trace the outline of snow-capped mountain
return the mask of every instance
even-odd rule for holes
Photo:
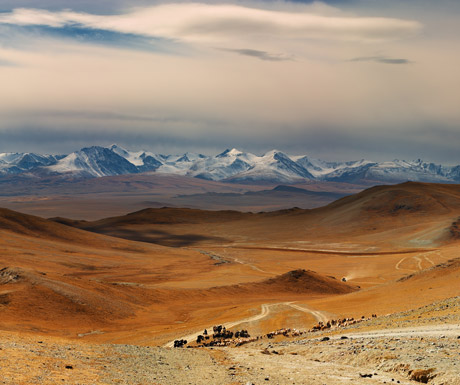
[[[377,163],[374,162],[363,160],[348,162],[328,162],[303,156],[291,157],[294,160],[312,174],[315,179],[323,179],[332,178],[330,179],[353,177],[361,174],[369,168]]]
[[[336,181],[351,183],[365,182],[370,183],[397,183],[410,180],[415,181],[455,183],[460,182],[460,166],[445,166],[424,162],[420,160],[412,161],[397,160],[379,163],[366,160],[347,162],[328,162],[306,156],[290,156],[280,151],[272,150],[261,156],[233,149],[229,149],[215,156],[210,156],[194,153],[188,153],[176,155],[163,155],[145,151],[129,151],[117,145],[106,147],[95,146],[81,149],[68,155],[44,155],[29,153],[0,153],[0,175],[13,175],[18,174],[38,176],[47,175],[69,175],[79,178],[86,178],[141,173],[174,174],[216,181],[246,183],[294,183],[307,180]]]
[[[83,176],[87,176],[98,177],[137,173],[139,172],[138,168],[126,159],[116,153],[112,149],[96,146],[84,148],[79,151],[74,152],[61,159],[53,165],[46,167],[50,172],[62,174],[65,173],[74,173]]]
[[[165,160],[163,156],[154,154],[150,152],[142,151],[132,152],[134,151],[129,151],[115,144],[108,148],[113,152],[122,157],[135,166],[136,166],[139,172],[154,171],[163,165],[163,161]]]
[[[0,175],[9,174],[19,174],[24,173],[39,167],[52,165],[58,162],[63,156],[55,155],[43,155],[31,153],[0,153]]]
[[[294,182],[306,179],[314,179],[313,175],[303,167],[294,161],[285,154],[277,150],[273,150],[260,157],[253,158],[251,167],[245,171],[232,176],[228,178],[229,181],[238,182],[254,182],[267,180],[268,181],[275,181],[285,183]]]
[[[164,173],[182,175],[187,175],[189,171],[195,163],[208,158],[204,155],[195,153],[188,152],[182,155],[162,155],[163,161],[163,165],[159,167],[157,171],[160,173]]]
[[[224,180],[238,174],[249,170],[254,162],[255,156],[251,154],[244,153],[236,149],[229,150],[228,149],[214,157],[207,157],[199,159],[191,166],[186,175],[208,180]]]
[[[370,179],[385,181],[386,180],[390,181],[394,179],[404,179],[414,181],[422,181],[429,180],[435,182],[444,182],[451,179],[448,175],[450,171],[449,168],[431,163],[426,163],[420,160],[411,162],[400,160],[396,160],[389,162],[384,162],[374,165],[368,169],[366,176]]]

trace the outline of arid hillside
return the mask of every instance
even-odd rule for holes
[[[411,310],[442,299],[459,296],[460,290],[458,283],[460,279],[460,257],[457,253],[458,245],[443,251],[457,257],[456,258],[426,269],[413,272],[398,279],[344,296],[311,301],[310,305],[318,309],[343,313],[347,313],[355,317],[360,316],[364,309],[373,313],[384,314]]]
[[[334,317],[356,316],[362,312],[383,314],[410,309],[458,294],[458,219],[460,215],[460,186],[406,183],[401,185],[376,187],[315,210],[290,209],[273,212],[251,213],[170,208],[146,209],[126,215],[91,222],[64,218],[49,220],[4,209],[0,210],[1,253],[0,258],[0,305],[2,312],[0,326],[3,330],[36,332],[86,340],[159,345],[217,324],[240,325],[259,333],[283,327],[308,328],[319,320]]]

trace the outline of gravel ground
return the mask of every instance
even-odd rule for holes
[[[269,382],[275,384],[326,384],[331,385],[348,383],[355,384],[377,384],[390,383],[413,384],[412,377],[422,370],[432,370],[430,384],[460,385],[460,341],[457,336],[446,336],[420,337],[415,334],[402,337],[374,337],[371,333],[364,338],[351,336],[346,339],[337,338],[322,342],[322,338],[254,344],[250,348],[232,349],[229,353],[232,359],[240,365],[241,369],[255,385]],[[460,326],[457,330],[460,336]]]
[[[318,385],[361,384],[405,384],[428,383],[434,385],[460,385],[460,299],[458,297],[412,311],[382,317],[335,331],[309,334],[294,338],[277,337],[273,340],[264,339],[238,348],[190,349],[176,349],[127,345],[92,345],[81,342],[33,335],[0,332],[0,384],[17,385],[46,384],[127,384],[132,385],[162,384],[166,385],[197,384],[209,385],[228,384],[256,385],[261,384],[299,384]]]
[[[2,333],[0,340],[0,384],[18,385],[41,384],[79,384],[83,385],[100,384],[226,384],[232,383],[232,377],[224,367],[218,363],[216,359],[205,351],[199,351],[195,349],[166,349],[154,347],[143,347],[131,345],[97,345],[75,344],[62,341],[56,342],[51,339],[38,340],[30,337],[18,336],[8,336]]]

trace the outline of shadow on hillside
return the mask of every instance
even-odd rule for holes
[[[102,234],[134,241],[150,243],[171,247],[187,247],[209,242],[214,243],[225,243],[229,240],[219,237],[205,236],[197,234],[172,234],[168,232],[159,230],[149,230],[148,233],[144,233],[134,230],[127,229],[107,230],[100,229],[96,230],[89,230]]]

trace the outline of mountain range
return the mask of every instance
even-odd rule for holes
[[[304,156],[291,156],[275,149],[260,156],[234,149],[228,149],[218,155],[212,156],[188,152],[180,155],[165,155],[144,151],[129,151],[117,145],[107,147],[96,146],[84,148],[67,155],[46,155],[31,153],[0,153],[0,177],[19,175],[33,178],[59,175],[80,178],[88,178],[143,173],[171,174],[232,183],[294,183],[314,180],[317,181],[391,183],[410,181],[452,183],[460,183],[460,166],[445,166],[419,160],[413,161],[397,160],[382,162],[363,160],[347,162],[329,162]]]

